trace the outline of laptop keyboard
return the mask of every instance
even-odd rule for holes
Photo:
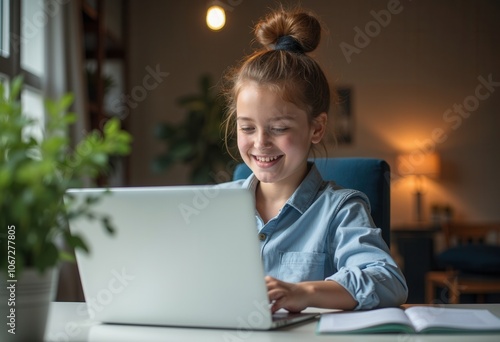
[[[282,312],[277,312],[273,314],[272,317],[273,322],[276,322],[288,320],[292,319],[296,317],[302,316],[305,314],[300,313]]]

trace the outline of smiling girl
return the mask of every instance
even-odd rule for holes
[[[249,188],[255,194],[258,229],[269,297],[273,311],[284,308],[290,311],[300,311],[309,306],[337,309],[365,309],[387,306],[396,306],[405,302],[407,295],[405,279],[392,258],[382,238],[380,229],[375,227],[370,214],[368,198],[362,193],[354,190],[345,189],[322,179],[314,163],[308,161],[312,149],[320,144],[325,134],[330,103],[330,92],[327,80],[319,65],[308,53],[316,49],[320,41],[321,25],[312,14],[299,10],[289,12],[280,9],[270,14],[255,26],[256,39],[264,47],[243,60],[241,64],[226,75],[226,95],[228,102],[228,114],[225,124],[226,140],[229,134],[236,134],[239,153],[253,173],[248,179],[230,183],[229,186]]]

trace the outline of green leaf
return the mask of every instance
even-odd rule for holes
[[[73,254],[63,250],[59,252],[59,256],[60,260],[70,262],[74,262],[75,260],[75,256]]]
[[[108,120],[104,126],[103,130],[104,132],[105,137],[106,136],[110,135],[111,136],[117,134],[120,128],[120,122],[117,118],[113,118],[109,120]]]
[[[107,217],[107,216],[102,219],[102,222],[106,230],[109,234],[113,234],[115,233],[115,229],[111,222],[111,221],[110,217]]]
[[[65,115],[63,120],[66,125],[69,125],[75,123],[77,120],[77,115],[73,113],[69,113]]]
[[[154,131],[154,136],[159,139],[166,139],[175,135],[175,128],[171,125],[167,123],[160,123],[155,126]]]
[[[68,244],[70,246],[75,249],[81,249],[87,253],[90,251],[87,245],[82,238],[78,235],[74,235],[68,234],[66,237],[66,241]]]
[[[188,158],[193,152],[194,149],[192,144],[191,144],[187,142],[186,142],[178,144],[175,149],[174,149],[170,152],[172,160],[184,160]]]
[[[36,262],[37,268],[42,271],[51,267],[54,266],[57,262],[59,256],[59,252],[57,248],[54,244],[54,243],[48,241],[44,241],[42,252],[38,256]]]
[[[98,196],[89,196],[85,198],[85,203],[88,205],[92,205],[96,203],[100,200],[100,197]]]
[[[61,111],[66,111],[70,107],[74,100],[74,95],[71,93],[70,93],[63,95],[63,96],[59,101],[59,107]]]
[[[108,160],[108,158],[107,154],[100,152],[99,153],[95,153],[90,156],[90,158],[94,164],[98,165],[99,166],[105,166]]]
[[[154,159],[152,164],[152,168],[154,172],[160,172],[169,168],[173,163],[173,161],[170,155],[171,154],[165,154]]]
[[[54,136],[44,140],[42,143],[42,147],[46,154],[47,153],[52,154],[65,149],[67,147],[68,143],[69,142],[67,138],[63,136]]]
[[[0,82],[0,103],[3,104],[3,102],[5,99],[5,88],[3,82]]]
[[[0,171],[0,189],[4,188],[8,185],[12,178],[12,174],[10,170],[6,168],[1,168]]]
[[[58,106],[56,102],[49,99],[48,98],[45,102],[45,107],[47,110],[47,112],[53,116],[53,115],[57,114],[58,110]]]

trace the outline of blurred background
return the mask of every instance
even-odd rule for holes
[[[399,224],[413,220],[413,182],[399,177],[396,161],[398,155],[415,151],[436,152],[441,160],[438,177],[425,179],[424,215],[430,219],[432,205],[450,206],[454,215],[470,220],[500,220],[500,212],[497,199],[500,188],[497,173],[500,168],[499,138],[500,118],[500,43],[500,4],[495,1],[339,1],[303,0],[299,4],[319,15],[325,30],[320,47],[313,53],[335,87],[350,89],[350,118],[351,142],[329,147],[329,156],[361,156],[383,158],[391,164],[393,172],[392,191],[392,223]],[[201,75],[210,74],[215,82],[219,81],[224,71],[252,51],[252,28],[259,18],[276,6],[276,2],[260,0],[248,1],[220,1],[226,9],[226,25],[219,31],[211,31],[204,22],[209,1],[183,2],[181,1],[129,1],[129,22],[127,42],[129,54],[129,91],[143,83],[147,66],[169,73],[156,88],[148,92],[142,101],[130,110],[130,129],[135,139],[130,163],[129,186],[189,183],[185,167],[179,166],[162,173],[153,173],[150,167],[152,160],[164,151],[164,145],[152,134],[159,122],[179,122],[187,112],[175,102],[180,97],[197,92]],[[495,85],[477,90],[483,80],[493,80]],[[283,4],[297,5],[295,1],[284,1]],[[335,117],[331,121],[335,127]]]
[[[339,140],[328,139],[328,157],[369,157],[385,159],[391,166],[391,220],[394,239],[403,239],[391,247],[400,265],[426,264],[415,277],[420,292],[416,301],[423,302],[423,275],[432,265],[432,250],[439,249],[443,239],[427,233],[448,220],[471,222],[500,222],[499,192],[500,142],[500,2],[493,0],[335,0],[283,0],[285,8],[299,5],[317,14],[324,28],[321,44],[312,54],[322,66],[341,101],[330,112],[330,129]],[[228,181],[235,164],[222,147],[219,126],[224,107],[216,93],[224,72],[256,48],[252,30],[259,18],[279,6],[280,2],[264,0],[200,0],[196,1],[112,0],[48,1],[45,7],[36,0],[1,1],[1,39],[0,78],[9,81],[16,73],[24,73],[26,82],[23,100],[31,114],[43,119],[42,98],[71,91],[76,95],[75,110],[80,117],[72,133],[75,142],[92,127],[99,129],[107,118],[117,115],[134,138],[131,156],[114,160],[114,173],[100,185],[123,186],[156,186]],[[207,9],[217,5],[225,11],[225,25],[216,31],[206,26]]]

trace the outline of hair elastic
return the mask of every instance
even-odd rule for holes
[[[304,50],[301,44],[293,37],[289,35],[285,35],[287,36],[282,36],[277,39],[275,46],[275,50],[283,50],[292,52],[297,53],[304,54]]]

